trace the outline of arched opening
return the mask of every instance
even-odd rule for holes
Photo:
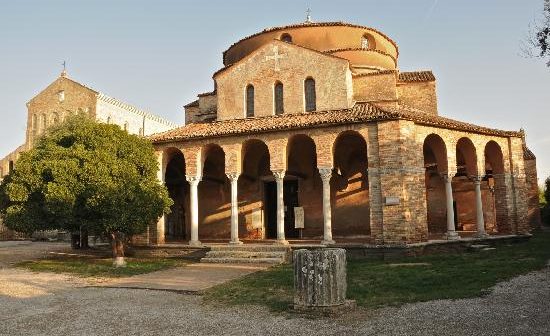
[[[247,118],[252,117],[254,117],[254,96],[255,94],[253,85],[249,84],[246,88],[246,99],[245,97],[246,103],[246,116]]]
[[[291,35],[287,33],[283,33],[280,38],[281,41],[289,43],[292,43],[292,37]]]
[[[340,134],[336,140],[333,147],[334,171],[331,180],[331,197],[333,219],[332,228],[334,236],[365,236],[371,234],[370,225],[370,208],[367,151],[367,145],[365,140],[359,133],[352,131],[347,131]]]
[[[274,113],[277,115],[282,114],[284,111],[284,94],[283,89],[284,91],[283,85],[281,82],[277,81],[274,86]]]
[[[55,113],[54,111],[52,120],[54,125],[58,125],[60,122],[59,114],[56,111]]]
[[[203,148],[202,153],[203,163],[202,180],[199,184],[198,188],[200,204],[199,207],[199,237],[201,240],[206,239],[228,239],[230,236],[230,223],[231,213],[230,184],[228,178],[225,173],[225,154],[222,148],[216,144],[209,144]]]
[[[446,204],[445,183],[442,174],[448,172],[447,149],[443,140],[439,135],[431,134],[426,137],[423,146],[423,152],[425,172],[425,183],[427,211],[428,233],[432,239],[438,238],[447,231],[447,226],[446,222],[447,218]]]
[[[41,118],[42,120],[42,132],[43,134],[46,130],[48,125],[47,122],[47,118],[46,114],[42,114]]]
[[[500,233],[511,233],[512,229],[508,215],[506,204],[507,196],[507,191],[506,186],[503,154],[500,146],[494,141],[489,141],[486,145],[484,150],[485,158],[485,179],[490,195],[490,207],[484,208],[485,212],[488,213],[485,209],[489,208],[490,213],[494,220],[488,222],[492,225],[493,231]]]
[[[284,182],[285,226],[285,233],[287,238],[296,238],[300,236],[300,231],[296,228],[295,215],[296,211],[303,209],[304,217],[304,225],[302,236],[311,238],[322,236],[323,232],[322,189],[322,182],[317,167],[317,162],[316,147],[314,141],[307,135],[300,134],[290,137],[287,147],[287,169]],[[302,208],[297,210],[293,208]]]
[[[314,79],[310,77],[309,77],[305,80],[304,84],[305,106],[305,111],[307,112],[311,112],[316,110],[316,84]]]
[[[273,175],[270,169],[270,157],[267,145],[261,141],[256,139],[247,140],[243,145],[242,150],[242,170],[238,183],[240,211],[239,216],[239,231],[244,238],[253,239],[269,238],[265,229],[268,225],[264,221],[268,214],[276,210],[276,204],[265,202],[264,193],[264,185],[273,179]]]
[[[164,225],[165,241],[181,241],[187,238],[188,209],[189,199],[189,185],[186,180],[186,169],[184,156],[178,149],[172,148],[163,152],[167,157],[167,163],[165,175],[165,184],[170,196],[174,203],[171,207],[171,213],[166,215]]]
[[[477,159],[476,148],[469,138],[463,137],[457,142],[456,149],[456,156],[457,172],[452,181],[453,197],[454,201],[456,229],[459,231],[470,232],[474,232],[477,230],[476,217],[476,198],[474,184],[471,178],[478,175],[477,164]]]
[[[361,37],[361,48],[365,50],[372,49],[374,49],[374,40],[372,36],[370,34],[366,33]]]

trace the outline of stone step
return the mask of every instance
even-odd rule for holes
[[[236,251],[228,250],[226,251],[223,250],[219,251],[211,251],[206,254],[205,258],[279,258],[285,260],[287,257],[287,252],[285,251],[280,252],[278,251],[275,252],[271,251]]]
[[[201,261],[203,263],[246,263],[267,264],[279,264],[285,261],[280,258],[210,258],[202,258]]]
[[[265,252],[288,252],[291,248],[287,246],[271,245],[248,245],[244,244],[242,245],[214,245],[210,246],[211,251],[244,251]]]

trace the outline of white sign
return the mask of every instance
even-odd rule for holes
[[[263,225],[262,216],[262,210],[260,209],[256,209],[254,210],[253,210],[251,218],[252,222],[252,228],[255,229],[262,229]]]
[[[399,197],[391,196],[386,196],[385,199],[385,205],[399,205],[400,203],[400,199]]]
[[[304,211],[303,207],[294,207],[295,227],[297,229],[303,229],[304,227]]]

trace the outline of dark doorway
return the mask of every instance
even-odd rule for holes
[[[299,230],[295,228],[294,207],[299,207],[298,192],[298,181],[294,180],[284,181],[285,229],[285,238],[299,238]],[[265,211],[266,239],[277,239],[277,190],[276,181],[265,182],[264,188],[265,202]]]

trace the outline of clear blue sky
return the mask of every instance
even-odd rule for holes
[[[142,0],[0,0],[0,157],[23,143],[26,124],[26,102],[58,76],[61,70],[61,62],[66,59],[71,77],[94,88],[179,123],[183,122],[183,105],[195,99],[196,94],[213,89],[211,74],[222,66],[221,54],[229,45],[243,37],[269,27],[304,21],[306,7],[311,7],[313,21],[345,21],[374,27],[384,32],[396,41],[400,48],[399,66],[401,70],[432,69],[437,77],[440,114],[453,118],[482,125],[509,130],[526,129],[528,143],[538,158],[539,178],[550,176],[550,72],[540,60],[526,59],[520,56],[520,42],[527,34],[528,26],[542,10],[544,0],[377,0],[338,1],[300,0],[258,1],[232,0],[188,1]]]

